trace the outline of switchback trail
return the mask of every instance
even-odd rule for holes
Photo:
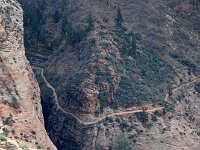
[[[87,121],[85,122],[81,120],[73,114],[69,112],[67,112],[64,108],[63,109],[59,103],[58,97],[56,93],[56,91],[52,85],[47,81],[44,75],[44,69],[39,67],[32,66],[33,69],[41,70],[41,75],[47,85],[47,87],[53,90],[53,96],[54,96],[57,107],[63,111],[65,113],[72,115],[77,120],[81,123],[85,125],[89,125],[96,124],[101,121],[107,118],[108,117],[116,116],[120,116],[124,115],[133,114],[139,112],[143,112],[143,109],[137,110],[123,111],[115,113],[109,114],[103,117],[99,118],[98,119],[94,121],[88,122]],[[144,112],[153,112],[157,110],[161,110],[165,107],[158,107],[150,109],[149,109]]]
[[[122,112],[124,111],[121,112],[113,113],[98,119],[96,121],[92,122],[86,122],[83,124],[88,125],[95,124],[101,121],[102,120],[107,118],[108,117],[117,116],[121,116],[125,115],[132,114],[140,112],[143,112],[143,110],[134,110],[130,111],[126,111]],[[145,111],[146,112],[153,112],[157,110],[161,110],[165,107],[155,107],[157,108],[153,108]]]
[[[172,92],[174,92],[180,89],[185,86],[187,86],[195,82],[200,81],[200,78],[197,78],[194,80],[181,85],[178,87],[172,90]]]
[[[200,81],[200,78],[197,78],[189,82],[182,84],[176,88],[173,89],[172,92],[173,93],[177,91],[183,87],[185,86],[189,86],[191,84],[195,82]],[[165,100],[166,101],[170,100],[169,99],[169,93],[166,93]]]

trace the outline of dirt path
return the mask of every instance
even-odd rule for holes
[[[185,86],[189,86],[191,84],[195,82],[200,81],[200,78],[196,78],[196,79],[187,83],[183,84],[176,88],[172,90],[173,93],[178,90]]]
[[[77,120],[81,123],[85,125],[89,125],[96,124],[101,121],[107,118],[108,117],[117,116],[121,116],[125,115],[132,114],[139,112],[142,112],[143,110],[144,109],[137,110],[123,111],[115,113],[110,114],[103,117],[97,119],[97,120],[89,122],[85,122],[81,120],[73,114],[69,112],[67,112],[64,108],[63,109],[59,103],[58,97],[56,92],[54,88],[46,79],[44,75],[44,69],[39,67],[32,66],[33,69],[41,70],[41,73],[42,77],[47,85],[47,87],[51,88],[53,91],[53,95],[55,99],[57,107],[63,111],[65,113],[72,115]],[[153,112],[157,110],[161,110],[165,107],[157,107],[155,108],[151,108],[153,109],[146,110],[146,112]]]
[[[26,51],[26,53],[36,56],[41,58],[46,59],[46,56],[43,56],[42,54],[30,52],[31,51]]]
[[[98,119],[99,120],[97,120],[93,122],[86,122],[83,124],[88,125],[95,124],[101,121],[102,120],[107,118],[108,117],[117,116],[121,116],[125,115],[132,114],[139,112],[143,112],[143,110],[134,110],[132,111],[128,111],[113,113],[108,115]],[[157,110],[161,110],[165,107],[155,107],[157,108],[153,108],[145,111],[146,112],[153,112]]]
[[[195,82],[200,81],[200,78],[196,78],[195,80],[185,83],[181,85],[176,88],[173,89],[172,92],[173,93],[177,91],[183,87],[186,86],[188,86]],[[165,97],[165,101],[169,101],[169,93],[166,93]]]

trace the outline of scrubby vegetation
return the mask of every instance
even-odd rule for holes
[[[142,112],[136,113],[136,115],[138,119],[138,121],[139,119],[141,123],[146,124],[147,124],[149,120],[148,113],[144,111]]]
[[[170,56],[174,59],[176,60],[183,65],[187,67],[188,67],[189,70],[193,72],[199,71],[198,72],[200,71],[200,67],[190,60],[185,58],[185,56],[183,56],[177,53],[170,53]]]
[[[104,39],[111,35],[114,41],[111,45],[109,40],[106,42],[99,43],[99,45],[96,44],[95,48],[90,55],[93,57],[84,57],[84,63],[81,69],[81,73],[76,74],[70,77],[70,81],[68,84],[68,93],[70,97],[74,100],[82,107],[86,105],[84,97],[83,88],[88,88],[95,87],[99,89],[100,93],[98,97],[101,105],[100,110],[102,112],[104,107],[110,106],[115,109],[117,109],[119,105],[127,108],[136,105],[141,105],[145,102],[151,102],[156,103],[161,105],[164,104],[164,97],[163,92],[169,90],[166,84],[173,80],[175,71],[166,61],[162,59],[160,55],[154,51],[153,44],[147,41],[144,41],[145,45],[140,47],[138,45],[140,53],[135,50],[137,49],[136,42],[136,34],[138,37],[139,33],[135,34],[132,32],[128,33],[125,31],[118,32],[114,31],[110,31],[98,34]],[[95,75],[95,79],[88,82],[83,81],[91,75],[91,74]],[[117,50],[121,55],[121,59],[116,56]],[[114,68],[113,69],[115,73],[111,74],[110,68]],[[102,55],[102,51],[106,51],[106,55]],[[112,49],[112,44],[118,49]],[[93,67],[90,63],[94,63]],[[102,65],[101,62],[106,62]],[[142,39],[140,36],[139,36],[141,41]],[[119,83],[115,82],[119,80]],[[110,51],[111,48],[113,51]]]
[[[152,6],[145,2],[141,1],[128,2],[126,6],[119,1],[119,5],[112,4],[110,1],[105,2],[94,1],[90,2],[61,0],[55,1],[48,1],[44,0],[40,3],[32,3],[28,1],[24,5],[25,31],[25,42],[27,50],[27,55],[32,64],[42,66],[45,70],[45,77],[55,88],[62,106],[68,111],[76,112],[80,111],[86,112],[96,106],[96,101],[100,101],[100,107],[94,109],[95,113],[98,118],[107,106],[116,109],[123,107],[128,108],[134,105],[142,106],[151,103],[155,106],[160,105],[165,107],[164,111],[169,111],[174,109],[174,104],[163,101],[167,92],[170,98],[174,103],[183,99],[183,95],[179,95],[176,100],[172,100],[175,71],[174,69],[187,68],[195,73],[199,70],[198,63],[198,44],[193,40],[199,31],[199,26],[198,9],[199,5],[195,1],[186,3],[179,0],[162,1],[162,5],[152,4]],[[55,105],[51,91],[47,91],[47,87],[41,84],[42,102],[44,108],[45,116],[52,115],[51,110]],[[157,121],[157,116],[163,116],[157,111],[150,119],[146,112],[142,112],[137,114],[138,119],[144,124],[152,123]],[[120,127],[124,130],[129,130],[130,126],[125,122],[120,122]],[[113,121],[108,119],[103,123],[107,124]],[[70,137],[66,137],[67,141],[71,141]],[[198,91],[198,85],[194,88]],[[71,123],[65,123],[73,126]],[[151,8],[155,5],[154,9]]]
[[[19,147],[23,149],[24,150],[29,150],[29,149],[27,145],[18,143]]]
[[[120,134],[115,137],[114,146],[114,150],[131,150],[132,148],[131,149],[130,145],[128,141],[128,138],[123,134],[122,133]]]
[[[3,130],[3,135],[7,137],[8,137],[8,136],[10,132],[7,128],[4,127],[2,130]]]
[[[12,126],[14,122],[13,117],[14,116],[10,113],[9,117],[5,118],[6,119],[2,118],[2,120],[4,125],[8,125]]]
[[[5,135],[1,134],[0,135],[0,141],[6,141],[7,139]]]
[[[13,106],[16,108],[19,108],[20,104],[16,97],[12,97]]]

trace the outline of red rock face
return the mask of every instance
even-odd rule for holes
[[[4,121],[4,125],[6,125],[8,130],[15,130],[15,136],[20,137],[15,140],[22,143],[27,142],[26,144],[32,147],[36,147],[35,142],[40,143],[46,150],[49,146],[50,149],[56,149],[50,140],[45,130],[42,112],[42,108],[40,102],[40,90],[38,84],[35,79],[33,72],[29,63],[25,56],[25,52],[23,36],[23,12],[18,3],[13,0],[10,2],[0,1],[0,6],[2,11],[0,13],[0,73],[0,111],[1,109],[0,117],[8,118],[11,113],[13,122],[12,125],[7,125]],[[8,136],[14,136],[13,134]],[[22,135],[26,135],[25,137]]]

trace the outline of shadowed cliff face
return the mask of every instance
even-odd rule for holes
[[[41,90],[43,108],[46,121],[46,128],[52,140],[59,149],[112,149],[115,142],[115,136],[122,132],[129,138],[129,142],[134,149],[142,149],[146,150],[151,149],[198,149],[199,145],[199,130],[198,126],[199,122],[199,118],[197,114],[199,98],[199,93],[194,89],[194,85],[199,82],[199,60],[200,56],[199,49],[199,3],[196,1],[179,1],[169,0],[165,1],[153,0],[149,1],[139,0],[131,1],[109,0],[82,1],[72,0],[44,1],[40,2],[33,0],[26,1],[20,0],[25,12],[24,16],[25,36],[25,44],[27,48],[27,55],[32,65],[42,69],[35,69],[36,76],[40,86]],[[116,26],[117,9],[120,8],[123,19],[122,26]],[[135,110],[146,110],[147,113],[140,111],[135,114],[117,115],[114,113],[133,111]],[[152,108],[166,108],[149,112]],[[100,120],[99,122],[92,124],[87,124],[95,121]],[[53,88],[49,87],[47,83],[51,84]],[[44,74],[40,73],[43,68]],[[110,114],[112,117],[105,117]]]
[[[35,148],[39,148],[39,145],[45,149],[49,148],[53,150],[56,149],[50,140],[45,130],[41,104],[40,101],[40,91],[39,87],[29,63],[25,56],[24,41],[23,36],[24,32],[23,25],[23,12],[18,2],[14,0],[9,1],[5,0],[1,0],[0,3],[0,115],[3,119],[0,120],[1,124],[3,124],[4,134],[14,139],[21,144],[25,144],[29,147]]]

